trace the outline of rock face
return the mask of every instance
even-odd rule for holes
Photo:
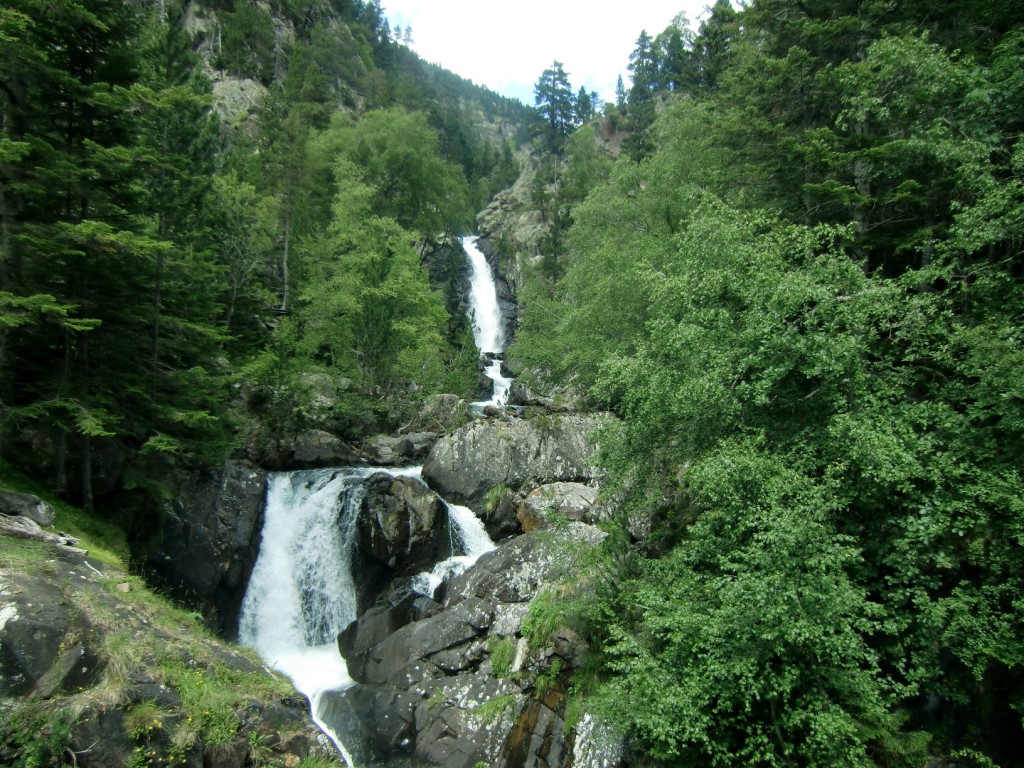
[[[580,656],[581,646],[571,632],[563,631],[550,638],[541,638],[531,650],[521,630],[528,604],[542,586],[570,570],[578,554],[601,540],[603,532],[576,522],[559,531],[522,535],[486,554],[449,584],[442,605],[424,598],[375,607],[361,616],[340,638],[340,646],[358,686],[329,694],[325,720],[338,732],[358,762],[412,753],[417,764],[470,768],[481,762],[492,766],[566,768],[575,764],[573,740],[564,722],[569,677]],[[613,766],[616,760],[585,764]]]
[[[259,548],[266,488],[266,472],[246,461],[228,461],[216,472],[184,477],[176,498],[155,510],[157,521],[155,534],[136,545],[136,554],[158,581],[196,607],[228,637],[236,637],[239,610]]]
[[[116,583],[128,584],[126,574],[36,541],[9,550],[11,543],[0,534],[0,548],[18,558],[0,567],[0,762],[23,764],[26,744],[61,743],[50,759],[34,755],[43,764],[72,764],[85,768],[119,768],[134,764],[145,751],[147,764],[192,767],[272,764],[297,765],[302,757],[313,756],[326,761],[335,750],[310,722],[304,701],[279,682],[270,694],[269,673],[243,655],[217,642],[199,637],[194,624],[178,625],[173,615],[152,613],[152,598],[113,588]],[[218,696],[233,696],[230,704],[222,705],[194,697],[197,685],[218,685]],[[218,679],[242,680],[232,693],[219,686]],[[69,729],[62,740],[54,724],[63,720]],[[214,709],[219,723],[216,738],[210,738]],[[251,753],[253,744],[261,745],[261,754]]]
[[[431,567],[435,563],[452,555],[448,526],[447,511],[442,501],[423,482],[416,478],[379,473],[368,479],[364,485],[366,492],[358,522],[360,552],[387,569],[388,578],[407,578]]]
[[[594,481],[599,475],[592,462],[597,446],[590,435],[606,421],[604,416],[585,414],[550,414],[541,419],[505,421],[477,421],[460,428],[434,445],[423,467],[423,475],[429,484],[446,498],[478,506],[490,488],[501,485],[517,488],[529,481],[541,483]]]
[[[516,515],[524,531],[527,532],[544,527],[551,519],[560,519],[585,522],[592,524],[598,522],[596,516],[592,514],[597,495],[597,489],[580,483],[570,483],[560,482],[541,486],[531,491],[518,503]]]

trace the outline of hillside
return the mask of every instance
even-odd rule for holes
[[[0,409],[0,450],[32,478],[124,531],[136,566],[231,636],[258,546],[270,473],[281,469],[303,494],[359,465],[341,498],[352,505],[343,552],[356,620],[321,637],[350,660],[354,684],[329,696],[332,722],[370,760],[399,758],[455,768],[555,766],[855,766],[981,768],[1024,766],[1024,495],[1021,319],[1024,315],[1024,3],[851,0],[717,0],[694,31],[677,21],[659,33],[640,32],[613,104],[573,91],[558,61],[540,75],[534,111],[422,62],[398,41],[375,2],[310,0],[267,3],[15,0],[0,10]],[[76,637],[118,611],[155,658],[170,658],[181,616],[148,635],[157,613],[94,573],[83,590],[65,562],[1,539],[9,550],[4,579],[43,581],[55,601],[101,600],[61,632]],[[482,360],[466,313],[469,263],[458,237],[475,229],[482,237],[471,249],[494,291],[502,343]],[[493,546],[461,574],[417,581],[440,557],[461,558],[451,500],[487,527]],[[257,726],[219,732],[215,723],[197,740],[238,746],[237,759]],[[510,384],[509,401],[480,399],[486,367]],[[204,639],[183,658],[216,666],[219,651]],[[79,705],[42,673],[46,705]],[[12,718],[4,760],[29,759]],[[19,688],[4,712],[41,717]]]

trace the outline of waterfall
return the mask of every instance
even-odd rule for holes
[[[494,382],[492,400],[476,402],[472,404],[479,412],[489,405],[500,407],[504,405],[512,380],[502,375],[501,368],[505,342],[504,333],[504,321],[498,301],[494,277],[485,257],[476,246],[474,238],[463,238],[462,243],[470,261],[471,272],[469,306],[476,345],[481,354],[490,358],[484,374]]]
[[[474,341],[481,354],[501,353],[504,348],[503,320],[497,298],[496,287],[490,267],[481,251],[476,247],[475,238],[462,238],[462,244],[470,260],[471,271],[470,292],[470,310],[472,314]]]
[[[444,581],[461,573],[473,564],[482,555],[494,549],[496,545],[490,538],[481,522],[468,507],[445,502],[448,512],[449,522],[457,539],[457,544],[464,554],[454,555],[436,564],[431,571],[418,574],[413,580],[412,587],[415,591],[427,596],[433,596],[438,586]]]
[[[353,571],[359,513],[365,494],[362,482],[376,472],[419,478],[420,467],[400,469],[364,468],[327,469],[274,473],[269,477],[260,550],[242,606],[239,642],[255,649],[268,665],[286,675],[309,700],[313,720],[330,736],[349,765],[354,766],[350,753],[318,715],[322,693],[344,689],[354,684],[337,646],[336,636],[356,618],[357,602]],[[471,509],[446,503],[454,548],[463,551],[413,579],[413,589],[431,595],[441,581],[462,571],[495,546]]]
[[[367,470],[315,470],[272,474],[269,478],[260,551],[243,601],[240,625],[240,642],[254,648],[268,665],[286,675],[309,700],[314,721],[330,735],[350,766],[353,760],[338,739],[319,721],[318,702],[324,690],[341,690],[354,684],[337,649],[336,637],[356,616],[356,593],[352,575],[352,559],[357,518],[363,495],[361,482],[368,474]]]

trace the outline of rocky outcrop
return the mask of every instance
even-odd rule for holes
[[[530,765],[563,768],[574,765],[573,736],[564,721],[569,678],[584,649],[568,629],[527,642],[522,629],[529,602],[541,588],[572,569],[578,555],[601,540],[604,533],[577,522],[553,532],[527,534],[505,542],[451,582],[441,605],[422,597],[379,606],[363,614],[339,639],[352,676],[360,683],[346,691],[327,694],[326,721],[341,734],[348,748],[355,749],[357,762],[411,753],[418,764],[470,768],[481,762],[511,768]]]
[[[154,511],[153,534],[135,543],[135,554],[155,579],[189,604],[195,606],[227,637],[236,637],[239,610],[259,548],[266,488],[266,472],[246,461],[227,461],[218,471],[186,475],[179,479],[179,490],[173,499],[159,505]]]
[[[541,486],[529,492],[517,503],[516,516],[522,527],[523,531],[527,532],[541,528],[553,521],[572,521],[593,524],[599,521],[593,511],[598,492],[596,488],[579,483],[558,482]]]
[[[515,489],[526,483],[587,482],[596,480],[599,473],[592,463],[597,447],[593,435],[607,417],[587,414],[547,414],[543,418],[511,421],[480,420],[465,426],[435,443],[423,467],[423,476],[431,486],[448,499],[479,506],[488,490],[501,484]]]
[[[305,757],[315,757],[327,765],[333,763],[334,747],[310,722],[305,702],[288,685],[238,651],[203,637],[197,625],[158,600],[120,570],[36,541],[15,544],[0,534],[0,550],[3,554],[0,580],[0,763],[74,765],[84,768],[122,768],[133,765],[169,765],[197,768],[266,764],[297,765]]]

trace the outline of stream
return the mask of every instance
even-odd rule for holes
[[[261,547],[242,606],[239,637],[241,643],[254,648],[269,666],[286,675],[310,703],[312,718],[332,740],[349,765],[355,766],[350,752],[320,717],[320,704],[324,692],[342,690],[354,684],[337,646],[337,637],[357,616],[357,590],[353,578],[353,562],[358,540],[357,520],[365,497],[364,482],[378,472],[419,478],[419,466],[405,469],[352,467],[271,473],[268,482]],[[471,238],[464,238],[463,242],[472,266],[470,309],[476,345],[487,361],[486,373],[494,383],[492,399],[471,404],[478,414],[488,406],[503,407],[512,380],[500,374],[504,347],[503,321],[491,269]],[[446,502],[452,556],[412,578],[412,589],[430,596],[441,583],[470,567],[479,556],[495,547],[479,520],[470,509]]]

